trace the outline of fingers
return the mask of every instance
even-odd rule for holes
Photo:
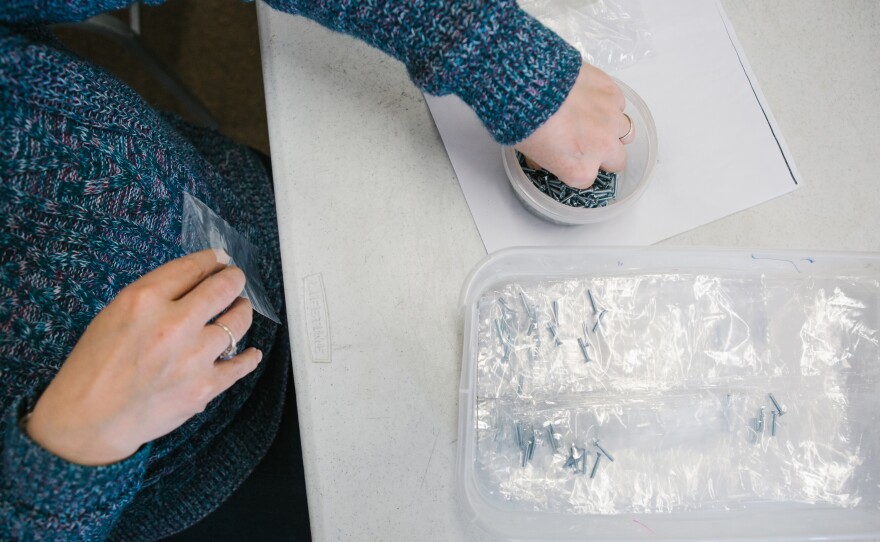
[[[528,156],[525,156],[525,162],[527,166],[528,167],[532,169],[537,170],[543,169],[543,167],[537,162]]]
[[[262,358],[262,353],[258,348],[250,347],[238,355],[228,360],[215,363],[213,376],[214,380],[214,385],[218,395],[233,385],[237,381],[251,373],[259,364]]]
[[[622,143],[617,143],[611,147],[600,167],[603,171],[610,172],[619,172],[626,168],[626,151]]]
[[[178,302],[182,309],[195,320],[203,323],[208,321],[231,305],[242,292],[246,282],[245,274],[237,267],[227,267],[206,278],[182,298]]]
[[[599,165],[594,161],[585,158],[580,160],[571,167],[560,168],[558,172],[554,172],[561,181],[569,186],[579,189],[585,189],[590,187],[594,183],[598,173]]]
[[[173,300],[179,299],[208,277],[222,270],[229,261],[228,255],[212,250],[204,250],[171,261],[155,269],[134,282],[131,286],[147,289],[166,299]]]
[[[243,298],[237,298],[225,313],[218,317],[215,322],[227,327],[232,334],[236,342],[240,341],[242,337],[246,334],[252,323],[253,315],[252,307],[249,301]],[[210,360],[215,360],[225,351],[230,344],[229,334],[219,325],[208,324],[203,329],[200,344],[200,353]]]

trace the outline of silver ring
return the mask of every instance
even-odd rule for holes
[[[237,346],[237,342],[233,333],[227,326],[222,323],[217,322],[210,323],[219,327],[225,331],[229,338],[229,344],[225,350],[218,356],[218,359],[223,360],[228,360],[232,358],[235,352]]]
[[[621,140],[627,137],[632,132],[633,128],[633,122],[630,116],[624,112],[622,114],[626,117],[629,123],[629,126],[627,131],[624,135],[619,137],[620,141]]]

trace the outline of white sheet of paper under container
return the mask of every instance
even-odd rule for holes
[[[502,163],[502,151],[471,110],[456,97],[425,97],[488,253],[510,246],[593,246],[648,245],[793,191],[801,181],[780,132],[720,3],[700,0],[649,2],[621,0],[605,3],[635,13],[650,33],[650,53],[629,66],[608,72],[635,91],[648,106],[656,126],[658,149],[653,175],[643,195],[621,214],[602,222],[580,226],[558,226],[533,215],[517,200]],[[523,5],[539,6],[545,12],[555,4],[531,0]],[[646,137],[644,126],[636,126],[638,137]],[[573,4],[568,0],[557,5]]]

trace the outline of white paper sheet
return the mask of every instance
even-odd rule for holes
[[[634,89],[649,105],[658,129],[659,159],[652,183],[638,202],[622,215],[603,223],[575,227],[555,226],[530,214],[515,197],[503,169],[500,149],[470,109],[457,98],[425,96],[487,251],[522,245],[646,245],[661,240],[795,190],[801,181],[773,118],[720,3],[703,0],[672,0],[641,3],[652,33],[655,55],[613,75]]]

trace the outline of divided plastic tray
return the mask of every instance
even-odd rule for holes
[[[880,281],[880,254],[643,248],[623,249],[519,248],[493,253],[473,270],[461,294],[465,325],[460,402],[457,479],[462,511],[467,521],[502,540],[803,540],[880,540]],[[776,436],[769,435],[773,406],[766,397],[774,392],[786,409]],[[573,445],[590,453],[585,472],[565,465]],[[591,479],[597,436],[616,460],[603,462]],[[582,336],[593,350],[585,354],[575,340]],[[762,433],[755,430],[758,416],[765,419]],[[599,311],[605,310],[600,327],[594,330]],[[535,440],[531,452],[522,440]]]

